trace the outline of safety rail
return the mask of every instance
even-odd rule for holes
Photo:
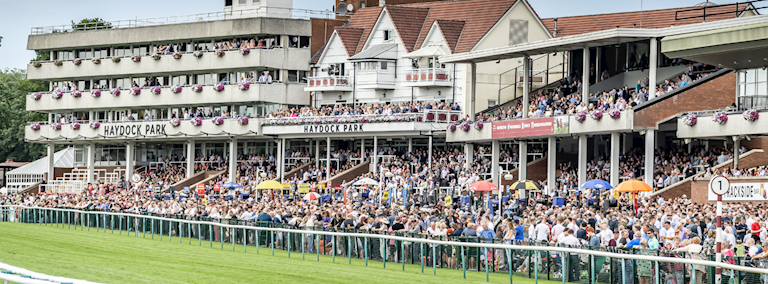
[[[417,68],[405,70],[405,77],[402,81],[408,83],[423,82],[447,82],[451,81],[450,69],[446,68]]]
[[[17,205],[2,205],[0,209],[0,222],[31,223],[70,229],[80,227],[81,231],[95,229],[104,233],[118,231],[119,235],[125,230],[126,236],[147,238],[147,232],[153,240],[157,234],[161,242],[164,236],[170,243],[174,240],[191,245],[195,237],[201,247],[204,239],[212,249],[214,242],[220,243],[221,249],[231,244],[233,252],[239,245],[247,254],[248,246],[255,248],[258,255],[260,248],[283,250],[291,257],[291,252],[300,252],[304,260],[307,253],[316,254],[319,262],[321,253],[330,256],[335,263],[336,256],[348,258],[350,265],[352,257],[364,259],[367,267],[369,261],[381,262],[385,268],[388,262],[406,268],[405,263],[420,265],[423,273],[425,266],[432,266],[433,274],[437,273],[438,261],[441,268],[462,269],[465,279],[467,271],[485,272],[488,281],[490,272],[509,274],[510,284],[515,276],[553,280],[559,278],[564,282],[609,283],[631,283],[637,274],[650,282],[652,276],[657,284],[674,272],[681,271],[681,283],[704,284],[703,278],[715,276],[715,268],[723,269],[723,277],[734,278],[735,283],[742,283],[741,279],[760,279],[760,274],[768,275],[768,269],[746,266],[756,261],[735,257],[724,257],[724,262],[714,262],[712,254],[703,255],[653,250],[626,250],[611,248],[576,248],[560,246],[547,246],[531,242],[501,243],[503,239],[476,237],[438,237],[434,239],[408,237],[416,234],[385,232],[381,233],[357,233],[352,230],[331,231],[337,229],[318,227],[300,229],[286,224],[230,219],[212,219],[178,215],[166,217],[153,214],[136,214],[56,208],[40,208]]]
[[[351,81],[349,76],[319,76],[317,77],[311,77],[307,78],[307,87],[352,87]]]
[[[63,25],[36,27],[31,28],[31,35],[42,34],[71,32],[92,30],[134,28],[139,27],[213,21],[235,19],[250,18],[255,16],[253,15],[275,17],[287,17],[297,19],[323,18],[330,19],[335,18],[336,13],[328,11],[272,7],[262,7],[255,9],[241,10],[233,11],[215,12],[187,15],[125,20],[111,21],[104,21],[85,23],[79,23]]]
[[[116,56],[104,56],[63,59],[53,60],[55,59],[43,60],[31,60],[29,64],[44,63],[54,63],[59,61],[63,64],[67,62],[73,63],[74,59],[80,59],[82,65],[83,61],[96,59],[107,60],[115,58],[119,58],[122,60],[129,60],[136,56],[147,57],[142,59],[146,60],[153,55],[158,55],[162,57],[174,57],[176,53],[182,56],[187,55],[193,56],[197,53],[205,55],[208,53],[215,55],[216,52],[220,50],[226,52],[239,52],[240,50],[246,48],[232,48],[230,49],[197,50],[169,52],[141,52],[138,54],[132,54]],[[256,52],[262,50],[283,49],[285,46],[274,45],[270,46],[248,48],[250,52]],[[293,49],[300,49],[298,48],[290,47]]]
[[[294,117],[270,118],[265,119],[264,126],[272,126],[318,124],[372,123],[385,122],[426,122],[445,123],[458,122],[460,119],[461,112],[450,110],[425,110],[421,112],[407,113],[381,114],[381,115],[374,114],[370,115],[349,115],[327,116],[316,116]]]

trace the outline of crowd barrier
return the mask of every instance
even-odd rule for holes
[[[715,255],[673,253],[656,250],[634,250],[598,247],[592,248],[574,248],[524,242],[511,244],[501,239],[487,239],[479,237],[443,237],[435,240],[422,235],[397,232],[361,232],[354,230],[337,230],[327,227],[302,228],[271,222],[256,222],[244,220],[199,218],[181,215],[136,214],[56,208],[40,208],[0,205],[0,222],[12,222],[36,224],[108,233],[124,234],[128,236],[172,241],[171,237],[176,237],[180,243],[214,246],[225,248],[241,246],[243,251],[269,249],[274,256],[275,249],[287,251],[289,257],[294,253],[300,253],[303,259],[314,254],[319,262],[321,254],[331,256],[333,262],[338,258],[347,258],[350,265],[353,258],[379,263],[384,266],[399,265],[404,271],[406,264],[420,265],[422,271],[431,269],[435,275],[439,268],[462,270],[465,279],[468,271],[485,273],[487,280],[490,273],[508,274],[511,284],[514,276],[574,283],[649,284],[714,284],[715,267],[722,268],[721,284],[768,284],[768,272],[763,261],[737,257],[730,258],[723,256],[724,263],[713,262]]]

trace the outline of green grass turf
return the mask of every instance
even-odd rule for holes
[[[406,264],[404,272],[401,264],[387,263],[386,269],[378,262],[370,261],[366,268],[364,260],[353,259],[350,266],[348,258],[340,257],[333,263],[330,256],[321,256],[318,263],[316,254],[307,254],[303,261],[300,253],[292,253],[289,259],[286,251],[275,250],[274,257],[271,250],[263,247],[256,254],[256,247],[249,246],[244,254],[242,245],[236,245],[234,253],[231,245],[214,244],[212,249],[206,241],[201,248],[195,238],[191,246],[186,238],[181,245],[176,237],[169,242],[166,236],[161,242],[157,235],[153,241],[148,234],[146,239],[122,234],[92,230],[86,231],[30,224],[0,223],[0,262],[51,275],[109,283],[421,283],[486,283],[485,273],[467,271],[467,280],[463,279],[462,270],[438,269],[434,276],[431,267],[426,267],[423,275],[420,266]],[[509,283],[509,275],[503,273],[490,273],[490,283]],[[514,284],[534,284],[533,279],[514,277]],[[561,282],[540,280],[541,283],[552,284]]]

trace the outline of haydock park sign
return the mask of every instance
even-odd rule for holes
[[[768,191],[766,191],[765,183],[730,183],[730,186],[728,190],[722,197],[722,201],[768,201]],[[708,201],[717,201],[717,195],[709,189],[708,192]]]
[[[357,124],[333,124],[321,125],[307,125],[303,126],[304,133],[345,133],[360,132],[364,132],[364,124],[355,123]]]
[[[123,136],[151,136],[166,135],[165,126],[166,128],[167,123],[159,123],[157,124],[133,125],[106,125],[102,126],[103,130],[102,135],[108,137]]]

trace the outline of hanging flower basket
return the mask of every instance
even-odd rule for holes
[[[692,127],[696,125],[697,123],[697,115],[695,114],[687,114],[689,115],[684,115],[682,119],[683,119],[684,124],[690,127]]]
[[[197,92],[201,92],[202,90],[202,85],[196,84],[192,86],[192,91]]]
[[[715,113],[712,118],[713,121],[717,123],[722,125],[726,123],[728,121],[728,117],[726,113],[722,111]]]
[[[482,121],[478,121],[474,124],[474,128],[477,130],[482,130],[484,126]]]
[[[58,99],[62,98],[63,94],[63,92],[59,90],[54,90],[56,91],[52,92],[52,98],[54,99]]]
[[[176,127],[178,127],[180,125],[181,121],[179,118],[172,118],[170,121],[171,126]]]
[[[216,125],[222,125],[224,122],[224,117],[220,116],[217,116],[212,119],[213,124]]]
[[[91,121],[89,125],[91,129],[98,129],[100,126],[100,122],[96,121]]]
[[[609,112],[609,116],[613,119],[619,119],[621,116],[621,112],[617,109],[613,109]]]
[[[137,96],[141,94],[141,88],[137,87],[135,87],[130,90],[132,91],[130,91],[132,95]]]
[[[34,130],[36,131],[41,129],[41,124],[36,122],[30,125],[30,129]]]
[[[250,49],[248,48],[242,48],[241,50],[240,48],[240,53],[243,55],[248,55],[250,53]]]
[[[470,126],[471,123],[469,122],[465,122],[460,125],[461,130],[465,131],[463,132],[467,132],[469,131],[471,127]]]
[[[78,90],[74,90],[76,91],[72,91],[71,94],[73,97],[78,98],[82,96],[82,91]]]
[[[182,87],[180,85],[176,85],[172,87],[171,86],[171,91],[174,93],[180,93],[182,91]]]
[[[226,54],[225,53],[223,50],[219,49],[215,51],[214,54],[218,57],[222,57]]]
[[[121,60],[121,58],[119,57],[113,57],[112,60],[114,63],[119,63]]]
[[[162,91],[161,87],[157,86],[155,86],[150,88],[150,92],[155,95],[157,95],[161,94],[161,89]]]
[[[137,55],[138,56],[132,56],[131,59],[133,62],[140,62],[141,60],[141,56]]]
[[[94,58],[91,60],[93,64],[99,64],[101,63],[101,59],[99,58]]]
[[[457,127],[455,123],[452,123],[448,125],[447,129],[453,132],[456,131]]]
[[[74,65],[78,66],[81,65],[82,61],[81,59],[75,59],[72,61]]]
[[[61,130],[62,127],[61,123],[55,122],[50,125],[53,130]]]
[[[152,57],[154,60],[159,60],[163,57],[159,54],[153,54]]]
[[[197,58],[201,58],[203,56],[203,52],[199,51],[194,51],[193,54],[193,56]]]
[[[743,114],[744,119],[750,122],[753,122],[759,118],[759,112],[755,109],[748,109],[750,110],[746,110]]]
[[[101,90],[99,89],[94,89],[91,91],[91,95],[94,97],[100,97],[101,95]]]
[[[575,115],[575,118],[577,122],[581,123],[585,121],[587,115],[586,112],[582,111],[581,112],[577,112]]]
[[[237,121],[241,125],[248,125],[249,121],[249,118],[246,116],[240,116]]]
[[[110,95],[111,94],[115,96],[119,96],[121,92],[121,89],[118,87],[113,89],[110,91]]]
[[[54,65],[58,66],[62,66],[63,64],[63,62],[58,60],[56,61],[54,61]]]
[[[38,68],[42,66],[42,63],[38,62],[34,62],[33,65],[34,67]]]
[[[201,126],[202,124],[202,118],[200,117],[195,117],[190,120],[190,121],[192,125],[197,126]]]
[[[37,100],[41,99],[42,95],[42,93],[37,92],[39,93],[34,93],[30,96],[35,100]]]
[[[600,111],[598,110],[594,110],[590,115],[594,120],[599,121],[602,119],[603,115],[604,114]]]
[[[75,130],[79,130],[81,126],[80,123],[76,122],[71,124],[70,125],[71,129]]]
[[[177,52],[175,53],[171,56],[175,59],[180,59],[182,56],[182,54]]]
[[[213,87],[214,90],[218,92],[220,92],[224,90],[225,89],[225,85],[222,83],[216,83]]]
[[[239,84],[239,89],[244,91],[249,89],[250,85],[248,82],[243,82]]]

